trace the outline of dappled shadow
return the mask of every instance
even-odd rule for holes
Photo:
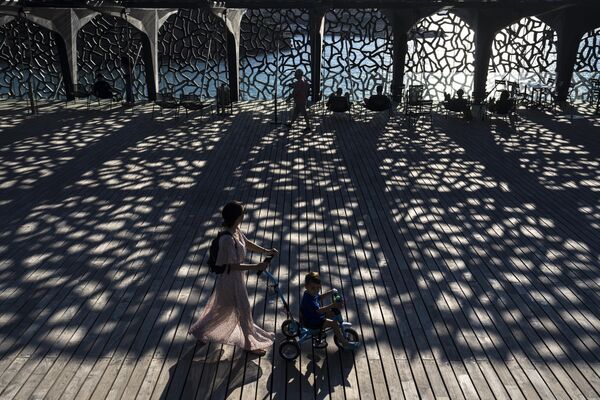
[[[598,303],[598,234],[593,215],[577,210],[577,205],[598,199],[591,192],[598,184],[597,170],[589,167],[595,162],[579,154],[570,158],[568,163],[553,163],[557,177],[577,175],[583,183],[579,186],[546,188],[537,181],[545,178],[542,170],[527,168],[524,157],[539,152],[550,158],[560,151],[571,152],[570,144],[535,136],[523,122],[518,133],[490,132],[486,124],[466,125],[450,118],[436,118],[433,127],[419,125],[409,131],[399,122],[386,122],[380,116],[351,130],[339,125],[334,129],[341,157],[357,190],[358,207],[353,211],[360,226],[361,218],[376,218],[375,229],[360,240],[378,241],[382,246],[384,262],[377,262],[388,286],[379,293],[387,293],[393,305],[395,297],[404,299],[391,310],[396,319],[374,327],[402,333],[402,341],[392,341],[395,352],[414,358],[428,358],[431,351],[438,360],[494,359],[505,360],[519,359],[519,354],[525,353],[529,360],[560,364],[575,382],[584,381],[579,390],[588,395],[597,391],[597,372],[589,368],[599,362],[596,353],[600,338],[597,324],[600,314],[594,305]],[[514,146],[517,156],[512,157],[508,149],[499,148],[499,143],[509,140],[523,141],[527,131],[531,135],[532,147]],[[378,173],[369,167],[374,156],[380,164]],[[377,330],[376,338],[385,337],[385,331]],[[542,146],[546,141],[553,150]]]
[[[307,133],[270,124],[270,109],[263,103],[241,103],[233,115],[212,119],[174,117],[152,120],[147,107],[124,117],[105,113],[101,122],[93,112],[75,130],[69,121],[0,148],[0,171],[11,177],[7,203],[0,204],[7,222],[0,229],[0,361],[2,382],[53,381],[47,374],[66,375],[51,389],[59,394],[70,383],[118,379],[117,391],[138,383],[143,393],[171,394],[175,387],[198,399],[198,387],[211,387],[210,393],[283,397],[292,392],[325,398],[332,392],[399,398],[401,392],[417,395],[430,386],[436,396],[452,396],[452,389],[485,397],[491,390],[485,383],[472,391],[456,383],[473,374],[472,360],[490,362],[507,386],[560,380],[559,398],[567,389],[587,397],[597,393],[599,332],[598,215],[585,209],[597,206],[599,180],[594,152],[551,127],[525,116],[517,129],[438,116],[409,125],[396,116],[369,113],[359,118],[313,114],[315,130]],[[263,359],[250,359],[241,351],[212,346],[188,348],[187,330],[210,294],[214,280],[203,266],[208,245],[218,226],[220,206],[235,198],[248,205],[243,228],[249,238],[266,247],[276,246],[282,251],[271,267],[297,316],[304,273],[319,270],[326,287],[338,287],[347,299],[343,316],[354,324],[362,339],[362,347],[353,355],[324,352],[315,357],[306,347],[296,364],[285,364],[274,349]],[[270,331],[278,331],[283,318],[280,303],[267,295],[264,280],[248,274],[248,291],[257,323]],[[506,366],[511,362],[527,373],[524,378]],[[100,398],[111,384],[97,384],[96,393]],[[93,373],[87,366],[110,358]],[[20,151],[35,154],[28,160]],[[63,374],[60,362],[70,366]]]

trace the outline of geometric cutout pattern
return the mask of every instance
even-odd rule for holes
[[[460,89],[464,90],[465,94],[470,94],[473,86],[475,44],[474,43],[474,32],[465,21],[453,13],[446,11],[441,11],[435,14],[422,19],[413,26],[408,35],[408,51],[406,57],[405,85],[424,85],[427,93],[424,97],[435,100],[444,99],[444,92],[453,93]]]
[[[492,45],[492,53],[488,70],[487,89],[493,88],[495,79],[507,79],[524,85],[529,82],[539,82],[548,83],[549,79],[555,79],[557,46],[557,34],[551,27],[535,17],[527,17],[497,32]]]
[[[374,92],[377,85],[384,85],[384,93],[388,92],[391,85],[392,73],[392,52],[393,42],[391,25],[381,11],[374,9],[333,9],[325,14],[325,22],[323,44],[322,75],[323,94],[327,96],[338,88],[350,93],[352,98],[361,99],[368,97]]]
[[[240,91],[242,100],[274,99],[275,89],[275,79],[278,78],[277,86],[278,98],[289,96],[294,79],[294,70],[301,69],[305,74],[306,80],[310,80],[309,16],[307,10],[299,9],[249,9],[242,19],[241,28],[240,68]]]
[[[216,94],[216,88],[221,84],[228,84],[226,58],[226,46],[225,25],[222,19],[213,14],[211,10],[204,8],[202,9],[181,9],[175,14],[170,17],[160,29],[158,49],[159,57],[159,87],[161,92],[171,93],[178,97],[183,94],[195,94],[207,98],[214,98]]]
[[[31,73],[31,84],[35,98],[48,99],[65,98],[65,93],[56,43],[52,32],[22,18],[17,18],[0,27],[0,96],[4,96],[16,98],[24,98],[28,96],[29,90],[28,82]],[[31,63],[30,60],[29,43],[31,43]]]
[[[143,100],[148,98],[146,83],[146,69],[144,63],[142,51],[142,33],[123,19],[114,16],[100,15],[94,18],[79,30],[77,37],[77,51],[79,71],[78,82],[89,90],[96,80],[96,76],[99,72],[111,86],[125,98],[125,77],[127,65],[122,62],[125,55],[131,61],[132,67],[133,94],[136,100]]]
[[[600,28],[595,28],[597,29],[587,32],[581,39],[578,53],[571,84],[571,98],[579,100],[588,100],[591,86],[590,79],[600,79]]]

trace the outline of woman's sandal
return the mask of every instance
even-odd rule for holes
[[[254,355],[263,356],[266,354],[266,351],[262,349],[258,349],[254,350],[248,350],[248,352]]]

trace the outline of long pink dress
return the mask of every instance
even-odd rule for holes
[[[275,337],[274,333],[267,332],[259,327],[253,322],[251,309],[245,284],[243,271],[233,270],[228,273],[227,271],[217,277],[214,290],[202,312],[197,322],[192,325],[189,332],[201,341],[234,345],[250,351],[271,347]],[[246,255],[245,236],[238,230],[241,241],[229,235],[223,235],[219,241],[219,250],[216,261],[217,265],[242,263]]]

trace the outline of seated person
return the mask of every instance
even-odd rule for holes
[[[514,99],[510,98],[510,94],[508,90],[502,90],[500,97],[497,101],[494,99],[491,100],[488,106],[489,110],[498,114],[508,114],[514,107]]]
[[[113,89],[108,82],[106,82],[101,74],[97,74],[96,78],[96,82],[92,85],[92,95],[99,99],[117,99],[118,97]]]
[[[456,112],[464,112],[468,107],[468,101],[464,97],[464,89],[459,89],[456,94],[456,97],[450,99],[448,94],[447,98],[445,93],[445,100],[444,107],[449,110]]]
[[[379,84],[376,88],[376,94],[372,96],[365,101],[365,105],[369,110],[376,111],[381,111],[388,110],[391,106],[391,102],[389,98],[385,95],[383,95],[383,86]]]
[[[310,272],[305,277],[305,289],[300,308],[301,318],[301,322],[303,326],[309,329],[320,329],[331,328],[344,349],[350,350],[358,348],[358,342],[349,342],[343,335],[339,323],[332,319],[342,306],[342,304],[336,303],[332,303],[327,306],[322,306],[322,298],[332,295],[332,290],[328,291],[320,295],[321,285],[321,281],[318,273],[314,272]]]
[[[349,95],[348,91],[345,95],[342,95],[342,89],[338,88],[335,93],[331,94],[326,104],[327,108],[331,111],[338,112],[342,112],[349,111],[351,107],[351,103],[349,101]]]
[[[216,99],[217,105],[217,113],[220,109],[224,112],[224,107],[230,104],[231,103],[230,92],[229,88],[226,84],[222,84],[218,87],[217,91],[217,95]]]
[[[342,89],[338,87],[335,92],[332,92],[328,99],[327,104],[328,108],[330,106],[331,102],[335,101],[333,99],[337,97],[342,97]]]
[[[455,112],[461,112],[465,118],[470,118],[470,111],[469,102],[464,97],[464,89],[459,89],[456,93],[456,97],[450,99],[450,95],[446,93],[444,94],[445,100],[443,104],[445,109]]]

